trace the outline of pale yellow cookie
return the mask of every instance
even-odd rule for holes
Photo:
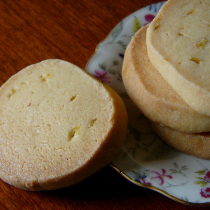
[[[164,79],[151,63],[149,59],[147,54],[146,39],[146,31],[149,26],[143,26],[134,36],[128,46],[126,50],[124,60],[122,72],[123,81],[127,92],[132,101],[133,101],[142,112],[146,116],[151,120],[181,131],[194,133],[197,132],[203,132],[210,131],[210,117],[202,115],[195,111],[188,105],[182,99]]]
[[[147,31],[147,48],[149,57],[153,65],[177,92],[192,108],[201,113],[210,116],[210,58],[210,0],[169,0],[162,7],[150,25]]]
[[[161,125],[157,123],[151,122],[151,126],[154,132],[164,141],[169,145],[174,148],[184,153],[200,158],[206,159],[210,159],[210,133],[191,134],[187,133],[178,131],[165,126]]]
[[[35,191],[38,190],[48,190],[66,187],[82,181],[110,162],[117,154],[120,150],[125,140],[127,131],[127,113],[123,102],[119,96],[110,88],[104,85],[84,71],[70,63],[61,60],[54,59],[44,61],[34,65],[29,66],[10,78],[0,89],[0,178],[6,182],[19,188]]]

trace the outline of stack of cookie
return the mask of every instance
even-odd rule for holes
[[[185,153],[201,158],[210,159],[210,137],[208,132],[210,131],[210,81],[209,66],[210,46],[210,17],[209,12],[210,6],[210,2],[206,0],[187,0],[183,1],[175,0],[170,0],[166,2],[150,25],[145,26],[136,33],[129,44],[126,50],[122,73],[125,86],[128,94],[131,99],[148,119],[150,119],[153,130],[167,143],[176,149]]]

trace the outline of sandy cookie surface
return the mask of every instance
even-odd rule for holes
[[[109,163],[112,159],[120,150],[125,140],[127,129],[127,113],[124,104],[119,96],[111,89],[105,86],[79,68],[67,62],[55,59],[43,61],[30,66],[19,72],[8,80],[0,89],[0,178],[9,183],[17,187],[28,190],[49,190],[69,186],[81,181]]]

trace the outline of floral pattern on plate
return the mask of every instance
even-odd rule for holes
[[[122,20],[98,46],[96,51],[87,64],[86,69],[88,72],[104,83],[108,85],[120,94],[125,103],[128,112],[129,120],[129,133],[122,151],[110,165],[119,172],[126,178],[137,185],[157,191],[179,202],[193,205],[210,205],[210,161],[197,158],[184,154],[175,150],[166,144],[157,136],[153,133],[149,125],[147,118],[139,111],[128,97],[122,81],[121,71],[126,48],[132,37],[142,26],[151,22],[163,4],[165,2],[161,2],[156,4],[150,5],[135,12]]]

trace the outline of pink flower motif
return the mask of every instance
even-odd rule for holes
[[[139,181],[144,184],[147,185],[151,185],[151,183],[150,182],[146,182],[145,179],[141,178],[140,177]]]
[[[155,16],[151,14],[147,14],[146,16],[145,14],[145,20],[150,23],[151,21],[152,23],[152,21],[155,17]]]
[[[205,174],[204,181],[205,181],[209,183],[210,183],[210,171],[209,171]]]
[[[151,183],[150,182],[146,182],[145,179],[147,176],[145,175],[143,175],[137,179],[134,179],[139,182],[147,185],[151,185]]]
[[[206,188],[202,188],[200,192],[201,196],[205,198],[210,198],[210,188],[208,187]]]
[[[151,180],[156,179],[160,180],[159,181],[159,185],[163,185],[164,183],[164,178],[166,177],[170,179],[174,178],[170,175],[166,175],[165,172],[166,172],[165,169],[162,169],[162,174],[159,173],[155,171],[151,171],[151,172],[156,174],[157,176],[152,177]]]
[[[99,80],[104,83],[111,83],[111,77],[107,75],[109,74],[104,70],[95,70],[95,75],[92,75],[95,77]]]

